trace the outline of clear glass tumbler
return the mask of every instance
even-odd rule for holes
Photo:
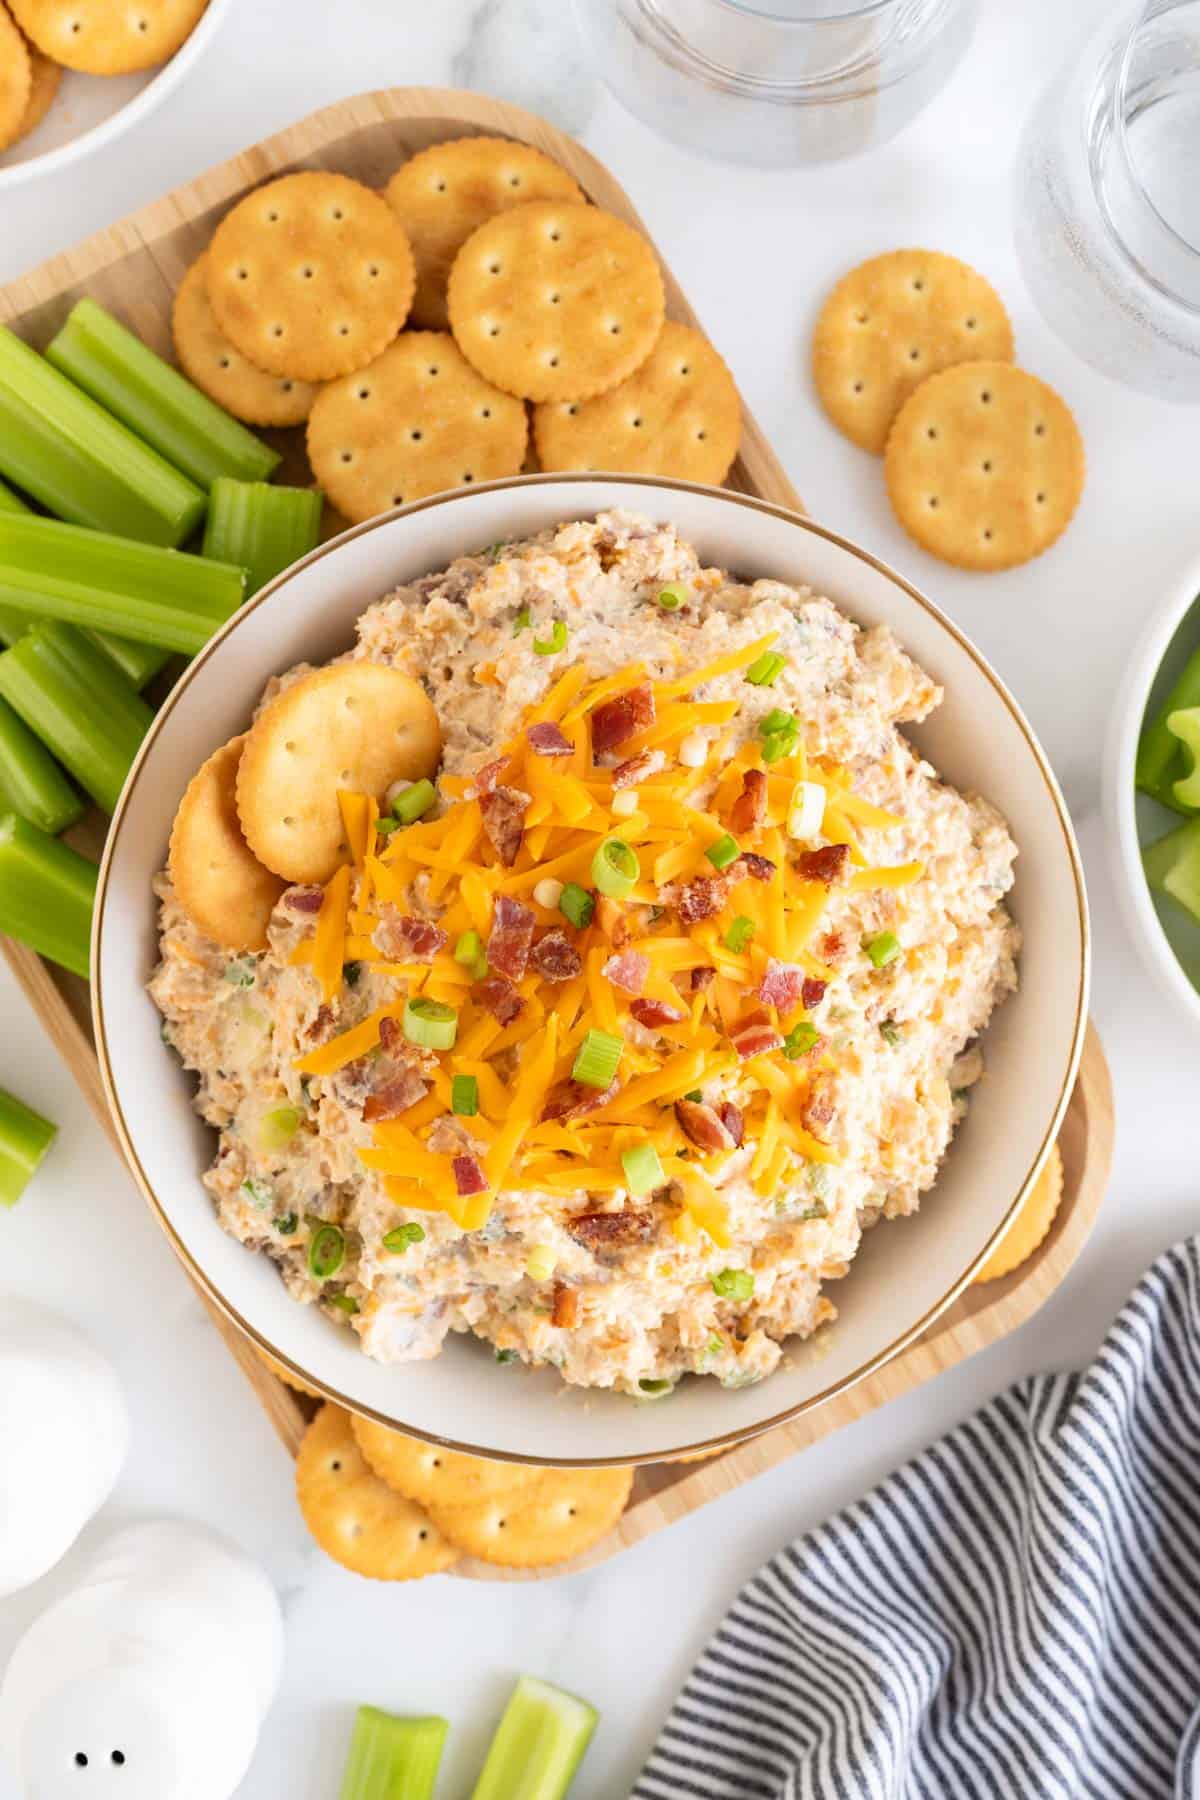
[[[603,79],[630,111],[666,136],[703,154],[765,166],[786,166],[839,158],[873,147],[901,129],[941,88],[969,40],[976,12],[975,0],[666,0],[574,0],[580,26]]]
[[[1047,320],[1066,342],[1095,367],[1142,391],[1177,401],[1200,402],[1200,0],[1121,0],[1105,7],[1089,35],[1038,101],[1023,131],[1017,165],[1015,208],[1017,250],[1030,290]]]

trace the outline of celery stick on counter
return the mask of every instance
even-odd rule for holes
[[[1185,810],[1174,796],[1174,783],[1184,772],[1186,764],[1178,737],[1170,730],[1167,721],[1173,713],[1200,706],[1200,646],[1191,655],[1161,708],[1150,722],[1144,724],[1138,747],[1135,768],[1136,788],[1175,810]]]
[[[0,1088],[0,1206],[10,1207],[16,1204],[57,1135],[58,1127]]]
[[[97,879],[97,868],[60,840],[44,833],[24,819],[12,814],[0,818],[0,930],[54,961],[86,978],[89,972],[91,920]]]
[[[60,622],[41,622],[0,657],[0,695],[35,734],[43,741],[102,809],[111,814],[131,765],[154,714],[106,656],[78,630]]]
[[[205,493],[6,328],[0,326],[0,473],[58,517],[100,530],[159,545],[178,546],[198,526],[206,507]]]
[[[0,608],[21,610],[32,618],[55,618],[166,649],[193,655],[242,602],[246,570],[182,552],[173,551],[46,519],[0,513]]]
[[[485,1765],[473,1792],[472,1800],[563,1800],[593,1735],[599,1715],[589,1704],[539,1679],[525,1676],[519,1680],[491,1744]]]
[[[319,491],[218,478],[212,486],[203,544],[203,555],[248,568],[247,598],[315,547],[318,541],[323,500]]]
[[[368,1705],[358,1710],[354,1734],[340,1792],[340,1800],[432,1800],[440,1761],[448,1729],[447,1721],[439,1717],[397,1717]]]
[[[0,814],[14,812],[52,835],[56,835],[78,820],[84,809],[83,801],[44,746],[6,701],[0,698]]]
[[[265,479],[277,467],[281,456],[165,362],[93,300],[81,298],[45,352],[47,360],[205,491],[221,475],[251,481]]]

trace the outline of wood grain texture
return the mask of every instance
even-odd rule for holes
[[[379,187],[406,157],[435,142],[478,132],[505,135],[535,144],[568,168],[591,199],[644,231],[633,205],[608,172],[579,145],[533,114],[482,96],[452,90],[408,88],[363,95],[317,113],[0,289],[0,319],[40,348],[49,340],[76,299],[87,293],[116,312],[154,348],[170,355],[169,314],[175,288],[228,206],[265,178],[296,168],[335,168]],[[1111,1089],[1099,1039],[1090,1027],[1080,1075],[1060,1139],[1066,1174],[1063,1203],[1052,1231],[1029,1263],[1000,1282],[969,1288],[919,1341],[850,1391],[802,1417],[703,1463],[655,1465],[638,1472],[630,1505],[617,1530],[585,1557],[547,1571],[516,1572],[467,1563],[454,1572],[478,1579],[535,1579],[594,1564],[633,1544],[1002,1337],[1030,1316],[1061,1281],[1090,1229],[1106,1183],[1112,1144]],[[92,1039],[87,985],[2,938],[0,946],[41,1020],[115,1146]],[[206,1299],[213,1322],[253,1387],[279,1436],[294,1455],[313,1407],[269,1372],[251,1343]],[[799,510],[800,500],[753,418],[744,411],[742,447],[727,486]],[[285,454],[280,478],[307,478],[300,433],[265,433]],[[669,317],[699,324],[669,270],[664,269]],[[102,838],[103,821],[93,818],[71,836],[80,849],[94,854]]]

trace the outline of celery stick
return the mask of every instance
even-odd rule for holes
[[[205,491],[219,475],[252,481],[267,478],[280,462],[280,455],[200,391],[90,298],[80,299],[44,353],[49,362]]]
[[[7,329],[0,327],[0,472],[59,518],[153,544],[176,546],[184,541],[202,520],[206,494]]]
[[[323,499],[319,491],[238,481],[222,478],[212,484],[202,554],[229,563],[244,565],[248,571],[247,598],[315,547],[318,541]]]
[[[562,1800],[585,1753],[600,1715],[587,1703],[537,1678],[522,1676],[518,1682],[490,1746],[485,1765],[474,1790],[472,1800]]]
[[[0,480],[0,511],[27,512],[31,510],[26,505],[13,491]]]
[[[0,1089],[0,1206],[10,1207],[16,1204],[57,1135],[57,1126],[25,1105],[14,1096]]]
[[[172,652],[100,631],[85,629],[84,636],[94,643],[137,690],[143,689],[151,680],[172,658]]]
[[[1175,810],[1183,810],[1175,798],[1173,790],[1175,779],[1182,774],[1184,761],[1179,740],[1168,728],[1167,720],[1172,713],[1200,705],[1200,647],[1192,653],[1161,707],[1152,720],[1144,721],[1136,755],[1135,786]]]
[[[340,1792],[340,1800],[431,1800],[448,1728],[447,1721],[439,1717],[396,1717],[369,1705],[358,1709],[354,1734]]]
[[[50,836],[15,814],[0,818],[0,931],[85,978],[89,975],[91,922],[98,868],[58,839]]]
[[[149,707],[100,650],[72,626],[46,620],[0,656],[0,695],[59,759],[101,809],[112,814],[131,764],[154,716]]]
[[[0,513],[0,608],[19,610],[34,618],[57,618],[170,650],[194,654],[242,602],[246,576],[244,569],[181,552],[130,541],[56,521]]]
[[[0,699],[0,813],[15,812],[52,835],[56,835],[78,820],[84,809],[82,800],[49,753],[5,700]]]
[[[7,645],[12,643],[28,629],[30,621],[27,616],[8,609],[0,609],[0,641]],[[10,489],[0,482],[0,512],[29,513],[31,509]]]

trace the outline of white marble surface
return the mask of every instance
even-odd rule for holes
[[[0,976],[0,1079],[62,1122],[61,1145],[16,1214],[0,1219],[0,1293],[36,1294],[88,1328],[122,1368],[134,1416],[134,1450],[104,1526],[162,1509],[191,1514],[224,1528],[264,1559],[285,1594],[288,1668],[243,1800],[331,1800],[356,1702],[448,1713],[454,1725],[442,1794],[464,1795],[514,1673],[534,1670],[580,1690],[603,1710],[603,1724],[575,1790],[578,1800],[616,1800],[628,1787],[689,1661],[739,1583],[785,1538],[854,1495],[1022,1372],[1084,1357],[1144,1263],[1196,1223],[1194,1042],[1143,977],[1119,918],[1096,814],[1101,742],[1123,661],[1164,580],[1195,544],[1197,415],[1127,393],[1081,364],[1035,317],[1011,254],[1008,174],[1017,128],[1038,80],[1071,41],[1074,0],[1017,0],[989,9],[954,84],[898,141],[852,164],[769,176],[700,164],[652,137],[574,67],[561,0],[440,0],[402,7],[386,0],[240,0],[218,44],[160,117],[83,169],[4,197],[0,218],[1,280],[319,105],[374,85],[464,79],[558,113],[627,185],[816,517],[853,533],[920,581],[974,637],[1018,693],[1051,753],[1080,826],[1091,886],[1096,946],[1095,1012],[1114,1069],[1121,1124],[1113,1183],[1093,1238],[1059,1295],[1015,1337],[599,1571],[535,1586],[476,1586],[441,1578],[402,1590],[346,1576],[312,1549],[295,1511],[288,1462],[207,1322],[162,1238],[11,983]],[[1021,360],[1060,387],[1078,415],[1089,450],[1089,490],[1066,540],[1036,565],[1005,575],[973,578],[941,568],[909,545],[889,515],[876,462],[844,443],[824,421],[807,386],[806,347],[815,304],[834,278],[860,257],[912,241],[954,250],[989,273],[1011,305]],[[0,1608],[0,1660],[29,1616],[57,1591],[54,1577]],[[17,1799],[0,1774],[0,1800]]]

